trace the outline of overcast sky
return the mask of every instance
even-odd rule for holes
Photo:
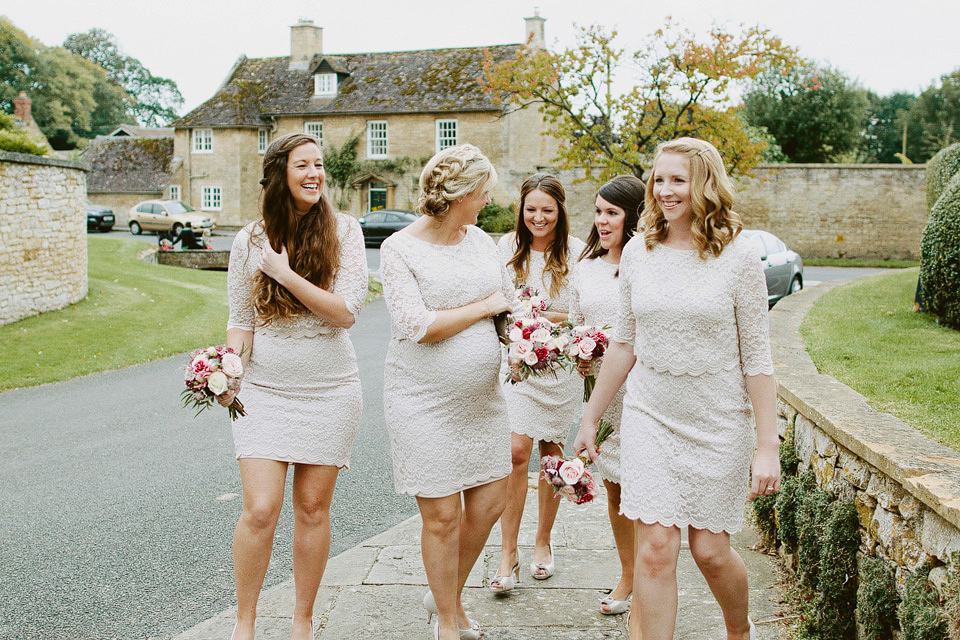
[[[545,19],[546,39],[550,48],[562,48],[574,42],[575,25],[597,24],[618,28],[620,45],[630,50],[669,16],[695,31],[704,32],[714,23],[732,30],[743,24],[764,26],[809,58],[832,65],[882,96],[901,90],[918,93],[942,76],[960,67],[960,3],[955,0],[804,0],[676,0],[670,4],[620,0],[541,0],[527,3],[510,0],[462,2],[412,0],[295,2],[287,0],[166,0],[146,2],[111,0],[22,0],[5,3],[0,12],[26,33],[46,45],[60,45],[67,35],[100,27],[116,35],[123,52],[140,60],[153,74],[175,80],[185,99],[183,114],[211,97],[238,56],[265,57],[289,55],[289,27],[303,17],[322,27],[325,53],[352,53],[517,43],[523,41],[524,18],[533,14],[535,4]]]

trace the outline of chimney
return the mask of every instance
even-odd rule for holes
[[[21,90],[18,96],[13,100],[14,106],[14,114],[15,118],[27,123],[32,121],[31,108],[32,100],[27,96],[26,92]]]
[[[542,50],[546,48],[545,42],[544,27],[545,18],[541,18],[539,14],[539,6],[534,7],[534,16],[525,18],[525,35],[524,42],[528,49],[532,51]]]
[[[307,69],[314,54],[322,54],[322,27],[315,26],[312,20],[300,18],[296,25],[291,26],[291,53],[289,63],[289,69]]]

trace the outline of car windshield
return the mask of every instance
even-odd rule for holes
[[[171,214],[175,214],[195,211],[188,205],[180,201],[172,201],[167,204],[167,209]]]

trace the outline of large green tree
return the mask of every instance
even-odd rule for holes
[[[960,141],[960,68],[951,73],[943,75],[939,81],[922,92],[902,122],[908,131],[908,155],[913,162],[926,162],[942,149]]]
[[[632,53],[614,44],[618,33],[596,26],[580,29],[577,46],[559,52],[522,50],[516,58],[495,64],[488,56],[481,81],[494,98],[505,104],[505,112],[531,107],[538,108],[550,126],[550,133],[560,142],[556,161],[561,168],[585,168],[589,179],[600,182],[619,173],[631,173],[644,180],[658,142],[682,136],[696,136],[713,142],[722,152],[729,171],[743,172],[766,158],[768,136],[761,130],[744,125],[732,89],[739,83],[755,76],[773,63],[789,69],[797,53],[761,27],[742,28],[737,34],[716,28],[703,40],[669,21]],[[618,77],[626,78],[629,89],[618,91]]]
[[[123,54],[114,35],[100,28],[93,28],[86,32],[69,35],[64,42],[64,48],[96,64],[105,70],[107,78],[111,83],[123,89],[130,98],[132,113],[139,122],[147,126],[165,126],[177,117],[177,110],[183,105],[183,98],[175,82],[171,79],[155,76],[137,59]]]
[[[129,113],[129,99],[124,91],[108,81],[105,71],[95,64],[61,47],[47,47],[33,40],[4,17],[0,17],[0,109],[8,113],[13,111],[13,100],[20,91],[25,91],[32,101],[32,116],[55,149],[73,149],[82,139],[105,133],[121,122],[133,122]]]
[[[868,103],[865,91],[839,71],[806,62],[788,70],[772,68],[757,76],[744,97],[745,117],[750,124],[764,128],[772,134],[790,161],[820,163],[854,159],[854,152],[859,145]]]
[[[881,96],[869,91],[867,112],[858,155],[860,161],[870,163],[895,163],[908,161],[909,157],[908,147],[911,133],[906,121],[913,105],[917,99],[915,95],[904,92],[898,92],[888,96]],[[914,132],[914,138],[919,139],[919,135]]]

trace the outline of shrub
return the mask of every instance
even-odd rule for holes
[[[932,209],[946,187],[954,176],[960,173],[960,143],[956,143],[943,149],[927,162],[925,171],[928,209]]]
[[[776,510],[777,496],[773,495],[760,495],[752,503],[754,521],[756,525],[764,546],[771,549],[775,549],[777,544],[777,533]]]
[[[932,208],[921,242],[921,262],[919,283],[926,309],[936,315],[942,324],[955,329],[960,329],[960,289],[957,285],[960,280],[960,172],[950,182]]]
[[[897,622],[897,610],[900,599],[896,589],[895,578],[893,572],[884,560],[872,556],[864,555],[859,559],[859,586],[857,596],[857,620],[861,626],[864,640],[892,640]]]
[[[798,515],[800,498],[802,491],[800,478],[791,476],[785,478],[781,483],[781,487],[776,499],[776,506],[778,533],[778,537],[784,545],[788,553],[795,552],[799,543]]]
[[[797,569],[802,585],[813,592],[817,589],[821,570],[821,547],[829,511],[828,506],[833,500],[833,496],[826,490],[816,487],[811,491],[804,492],[799,503],[797,523],[799,532],[797,555]],[[808,471],[804,475],[813,475],[813,471]]]
[[[834,500],[825,511],[825,520],[819,547],[817,590],[813,608],[813,615],[806,621],[812,636],[825,640],[856,639],[856,620],[854,615],[838,615],[838,612],[852,612],[856,610],[858,577],[857,564],[857,552],[861,542],[856,508],[852,499]],[[824,497],[813,495],[815,503]]]
[[[782,442],[779,448],[779,456],[782,473],[786,475],[796,475],[800,462],[794,445],[788,442]]]
[[[930,567],[925,567],[907,577],[905,588],[905,595],[899,607],[899,614],[901,626],[901,640],[944,640],[947,636],[947,622],[940,610],[938,594],[928,584]]]
[[[477,224],[481,229],[489,233],[505,233],[511,231],[515,228],[516,216],[513,205],[503,206],[491,202],[480,211]]]
[[[0,111],[0,151],[4,151],[34,155],[44,156],[48,153],[47,149],[33,142],[25,132],[16,128],[13,117]]]

